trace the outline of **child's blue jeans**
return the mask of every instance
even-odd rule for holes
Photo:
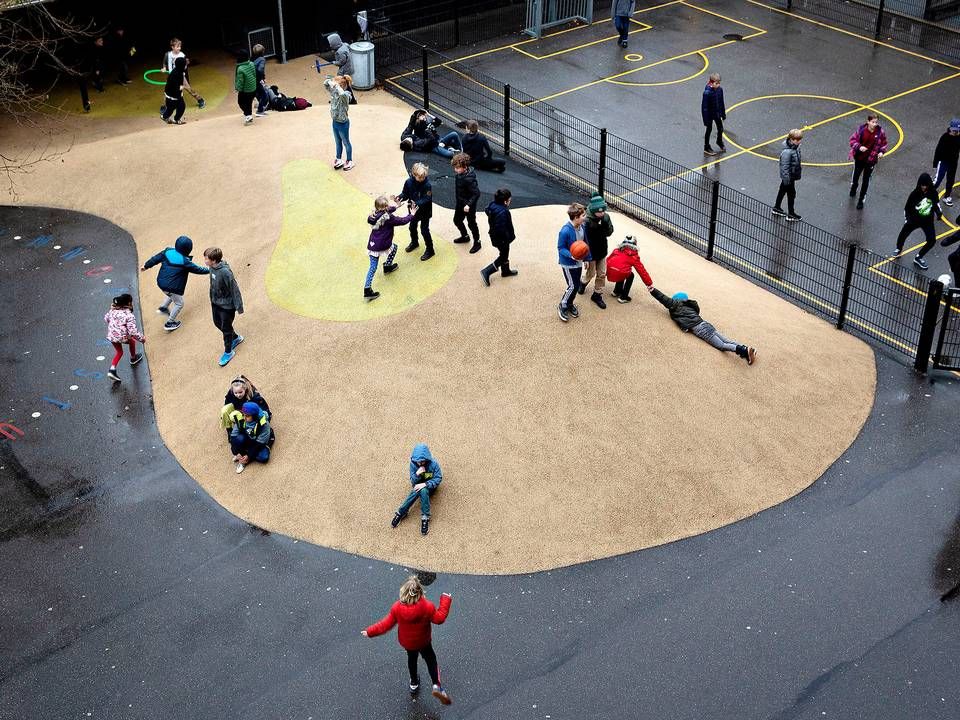
[[[433,152],[444,157],[451,158],[457,153],[462,151],[462,144],[459,135],[456,131],[451,131],[442,137],[438,142],[446,146],[441,148],[439,145],[433,148]]]
[[[332,124],[336,147],[336,158],[340,159],[345,146],[346,150],[346,159],[348,162],[352,161],[352,147],[349,137],[349,130],[350,124],[349,119],[343,122],[333,121]]]
[[[364,286],[366,288],[371,288],[373,279],[375,275],[379,262],[379,257],[371,255],[370,258],[370,263]],[[391,248],[390,252],[387,256],[385,265],[389,265],[393,263],[399,247],[394,243]]]
[[[404,517],[419,498],[421,509],[421,515],[424,517],[430,517],[430,497],[434,491],[425,487],[419,490],[412,490],[400,506],[396,512]]]

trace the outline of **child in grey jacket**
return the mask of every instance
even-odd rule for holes
[[[210,297],[214,325],[223,333],[224,351],[218,362],[223,367],[233,359],[236,347],[245,339],[234,331],[233,322],[237,313],[243,314],[244,310],[240,290],[230,267],[223,259],[222,249],[211,246],[204,251],[204,263],[210,270]]]
[[[746,360],[749,366],[754,363],[757,352],[755,348],[733,342],[721,335],[711,323],[705,321],[701,318],[699,304],[685,293],[681,292],[675,293],[672,297],[668,297],[658,289],[654,288],[650,292],[656,300],[669,310],[670,316],[683,332],[690,332],[719,350],[729,352],[734,352],[740,357]]]

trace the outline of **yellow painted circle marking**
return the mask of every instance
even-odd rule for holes
[[[635,62],[641,61],[644,56],[638,53],[629,53],[624,55],[624,59],[628,61]]]
[[[362,321],[398,314],[427,299],[446,284],[458,267],[458,257],[452,246],[433,232],[436,254],[429,262],[420,262],[420,252],[405,254],[402,249],[410,239],[407,226],[396,226],[394,241],[401,247],[397,257],[398,271],[384,276],[382,269],[386,258],[381,258],[372,286],[382,295],[371,303],[363,300],[363,284],[370,263],[366,248],[371,226],[365,220],[373,208],[372,199],[349,184],[325,162],[314,159],[302,159],[287,163],[282,170],[283,214],[281,234],[268,264],[265,281],[269,298],[277,305],[298,315],[332,321]]]
[[[884,157],[891,155],[904,143],[904,133],[902,127],[893,117],[871,106],[837,97],[803,94],[772,94],[746,99],[728,108],[727,112],[730,113],[740,107],[757,101],[786,98],[796,98],[822,100],[835,102],[853,106],[859,110],[871,111],[889,122],[892,127],[896,129],[898,136],[896,143],[885,153]],[[742,146],[725,134],[724,139],[739,150],[763,159],[778,161],[780,155],[772,156]],[[804,161],[804,166],[821,167],[831,167],[852,166],[853,162],[849,160],[841,162],[812,162]],[[814,127],[806,126],[801,128],[805,133],[811,131],[832,120],[850,118],[850,113],[845,113],[838,117],[827,119],[814,124]]]
[[[703,66],[695,73],[679,79],[667,81],[646,83],[612,79],[604,80],[612,84],[636,87],[651,87],[664,86],[682,83],[695,78],[705,73],[709,66],[709,60],[704,53],[699,51],[695,53],[703,60]],[[638,68],[637,71],[641,71],[647,68]],[[650,66],[662,64],[658,62]]]

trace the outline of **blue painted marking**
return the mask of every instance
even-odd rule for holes
[[[104,338],[101,338],[96,341],[96,345],[99,346],[111,346],[112,344],[110,341]]]
[[[37,248],[42,247],[50,243],[54,238],[50,235],[40,235],[28,243],[27,247]]]
[[[42,400],[56,406],[62,410],[66,410],[70,409],[71,405],[69,402],[62,402],[46,396],[42,396]]]
[[[91,371],[84,369],[76,369],[74,372],[75,375],[79,377],[85,377],[90,378],[96,380],[102,379],[105,375],[101,372],[97,371]]]
[[[61,256],[65,260],[71,260],[76,258],[86,253],[86,249],[82,246],[75,246]]]

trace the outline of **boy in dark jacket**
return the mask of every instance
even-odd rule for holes
[[[153,256],[143,264],[141,271],[145,271],[157,264],[161,265],[157,278],[158,286],[168,298],[156,311],[169,316],[164,325],[164,330],[173,331],[180,327],[181,323],[176,318],[183,308],[184,302],[183,297],[189,274],[208,274],[210,270],[193,263],[190,255],[193,246],[191,238],[181,235],[176,241],[174,248],[167,248]]]
[[[492,263],[481,270],[480,274],[485,285],[490,287],[490,278],[499,268],[503,277],[515,276],[519,273],[509,267],[509,248],[515,237],[515,233],[509,209],[512,193],[508,188],[500,188],[496,192],[493,200],[485,211],[488,219],[491,244],[499,251],[499,255]]]
[[[959,247],[948,255],[948,261],[953,277],[953,286],[956,287],[960,281],[960,247]],[[957,230],[945,237],[941,241],[941,246],[948,247],[960,241],[960,230]]]
[[[501,173],[505,171],[505,161],[494,157],[487,138],[479,130],[479,123],[475,120],[470,120],[466,126],[468,132],[463,136],[462,141],[463,152],[467,153],[470,157],[472,166],[478,169],[493,171]]]
[[[584,294],[591,280],[595,277],[594,291],[590,299],[601,309],[607,309],[602,296],[605,285],[607,268],[606,263],[608,248],[608,239],[614,232],[612,221],[606,211],[607,207],[602,196],[597,193],[592,196],[587,207],[587,216],[584,225],[584,231],[585,239],[589,246],[591,259],[586,266],[586,270],[578,288],[578,294]]]
[[[475,173],[470,166],[470,156],[462,152],[453,156],[451,163],[456,174],[455,183],[455,209],[453,221],[460,234],[458,238],[454,239],[453,243],[465,243],[470,241],[464,223],[465,219],[473,237],[473,244],[469,251],[472,254],[478,252],[481,246],[478,226],[476,220],[477,207],[480,201],[480,193]]]
[[[183,90],[190,87],[186,75],[186,69],[187,61],[186,57],[179,57],[174,62],[173,70],[169,74],[166,81],[164,90],[165,100],[165,105],[161,113],[161,119],[170,124],[182,124],[185,110],[185,102],[183,98]]]
[[[432,217],[432,186],[428,178],[429,167],[423,163],[416,163],[412,166],[410,175],[405,182],[401,193],[396,199],[408,202],[408,209],[415,214],[409,226],[411,239],[404,251],[409,253],[419,247],[418,226],[422,233],[426,250],[420,259],[425,262],[435,255],[429,224]]]
[[[849,158],[854,161],[854,167],[849,194],[851,198],[857,196],[857,187],[862,174],[862,185],[856,209],[863,209],[872,173],[877,163],[887,151],[887,138],[876,114],[868,114],[866,123],[859,126],[849,139],[850,149]]]
[[[960,156],[960,118],[953,118],[949,124],[948,131],[943,134],[939,140],[934,154],[933,165],[937,170],[934,187],[938,189],[941,182],[946,179],[945,191],[943,201],[948,207],[953,207],[953,201],[951,195],[956,176],[957,169]]]
[[[903,250],[904,243],[908,235],[919,227],[924,233],[926,241],[914,259],[914,263],[923,270],[928,269],[928,265],[923,258],[936,243],[936,235],[934,224],[935,218],[942,218],[942,211],[939,204],[939,198],[930,175],[923,172],[919,177],[916,188],[910,193],[904,206],[905,222],[898,235],[894,257],[899,256]]]
[[[441,120],[422,109],[413,112],[405,129],[401,134],[401,149],[422,152],[433,152],[443,157],[450,158],[457,152],[461,151],[461,142],[459,134],[455,131],[451,131],[441,138],[436,128],[441,124]]]
[[[713,325],[703,320],[699,314],[700,309],[698,303],[683,292],[675,293],[672,297],[668,297],[654,287],[650,292],[662,305],[668,309],[670,316],[683,332],[690,332],[721,351],[734,352],[740,357],[746,360],[749,365],[753,365],[757,352],[754,348],[732,342],[721,335]]]
[[[265,49],[263,45],[258,43],[252,47],[252,59],[255,71],[256,86],[255,91],[255,96],[257,100],[257,104],[256,117],[267,117],[269,102],[266,91],[265,76],[266,58],[264,57]]]
[[[395,529],[419,498],[421,510],[421,535],[427,535],[429,526],[430,514],[430,497],[442,481],[442,474],[439,464],[433,457],[425,443],[420,443],[415,446],[411,455],[409,467],[409,476],[412,487],[411,491],[395,513],[391,521],[391,526]]]
[[[712,127],[716,124],[716,142],[720,152],[725,152],[726,150],[723,140],[723,121],[726,117],[723,90],[720,86],[721,76],[715,73],[710,75],[702,96],[701,111],[703,123],[705,127],[704,140],[704,153],[711,156],[716,154],[710,144],[710,138]]]
[[[799,129],[792,129],[783,144],[779,159],[780,185],[772,213],[777,216],[785,216],[788,221],[801,221],[801,216],[795,213],[794,203],[796,195],[795,182],[801,178],[802,170],[801,155],[799,147],[803,136]],[[788,202],[788,213],[784,212],[781,205],[785,195]]]
[[[236,333],[232,327],[236,314],[243,314],[243,303],[240,291],[230,266],[222,260],[223,254],[221,248],[211,247],[204,250],[204,263],[210,271],[210,298],[214,324],[223,333],[224,351],[219,360],[219,366],[226,366],[235,355],[235,348],[244,340],[243,336]]]
[[[269,414],[253,401],[243,403],[241,411],[232,413],[234,424],[230,434],[230,443],[233,454],[233,460],[236,464],[236,473],[242,473],[247,465],[253,461],[264,463],[268,462],[270,456],[271,430],[269,419]]]

